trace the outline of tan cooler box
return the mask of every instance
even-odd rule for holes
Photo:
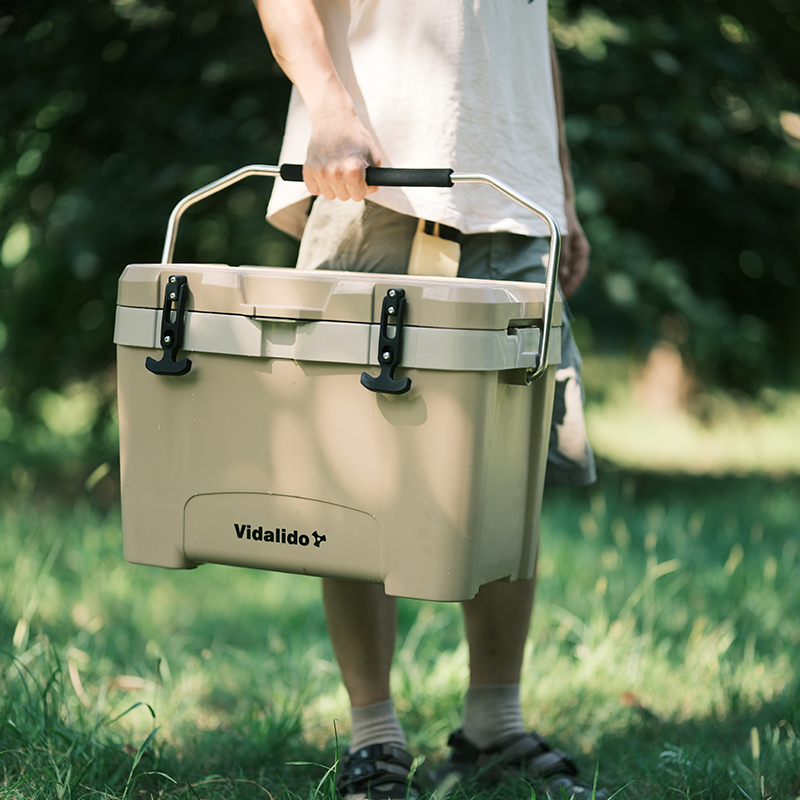
[[[174,211],[162,264],[128,266],[120,278],[116,321],[124,555],[128,561],[177,569],[212,563],[383,583],[389,595],[452,601],[471,598],[484,582],[529,577],[533,574],[556,369],[559,360],[561,303],[553,286],[559,231],[554,227],[548,285],[275,268],[169,264],[178,220],[185,206],[247,174],[277,174],[277,167],[248,167],[190,196]],[[498,183],[485,176],[451,176],[453,181]],[[522,197],[523,204],[542,217],[545,213]]]

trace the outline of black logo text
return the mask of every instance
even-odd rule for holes
[[[299,533],[295,530],[287,533],[286,529],[276,527],[274,530],[265,530],[262,526],[254,527],[248,524],[234,524],[235,533],[238,539],[243,539],[306,547],[311,544],[319,548],[326,539],[326,535],[319,535],[316,531],[312,532],[313,543],[308,535]]]

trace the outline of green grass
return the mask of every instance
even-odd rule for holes
[[[17,498],[2,511],[0,562],[0,798],[150,797],[176,798],[327,797],[331,790],[325,771],[335,760],[337,731],[346,747],[347,705],[327,638],[316,579],[218,567],[176,573],[126,564],[121,558],[119,519],[82,501],[70,508]],[[599,485],[588,491],[558,491],[549,496],[545,512],[540,586],[522,687],[528,722],[576,756],[589,777],[599,760],[601,784],[627,788],[621,796],[643,798],[794,798],[800,796],[800,721],[798,655],[800,648],[800,478],[688,477],[604,467]],[[408,730],[410,746],[427,758],[422,771],[444,758],[447,733],[456,726],[468,667],[457,606],[402,600],[395,682],[396,703]],[[508,781],[496,789],[473,783],[458,788],[459,797],[530,798],[533,790],[521,781]]]

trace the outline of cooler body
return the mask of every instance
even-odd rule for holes
[[[117,343],[124,554],[129,561],[173,568],[212,563],[383,583],[388,594],[424,599],[456,601],[471,598],[483,583],[533,575],[559,343],[560,303],[556,303],[548,369],[529,386],[523,380],[539,342],[544,290],[535,284],[244,267],[180,265],[134,265],[120,279],[115,339]],[[163,324],[170,277],[185,276],[187,289],[180,356],[192,362],[184,374],[154,374],[145,364],[164,358]],[[398,320],[385,315],[387,293],[399,289],[406,299],[401,352],[394,377],[411,380],[407,392],[392,394],[367,389],[361,376],[381,374],[381,334],[397,334]]]

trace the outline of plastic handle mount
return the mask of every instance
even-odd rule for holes
[[[419,169],[397,168],[367,167],[366,172],[366,183],[371,186],[439,187],[448,188],[454,185],[451,179],[453,169]],[[303,166],[296,164],[285,164],[280,167],[280,176],[285,182],[303,182]]]

